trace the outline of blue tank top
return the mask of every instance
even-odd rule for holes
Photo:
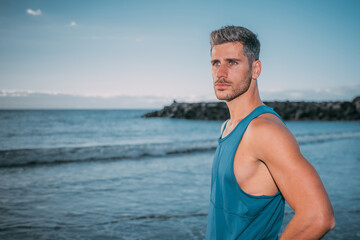
[[[258,116],[264,113],[272,113],[281,118],[272,108],[263,105],[258,107],[237,124],[234,130],[224,138],[219,138],[212,168],[212,172],[210,202],[207,228],[206,233],[206,239],[211,240],[215,239],[219,240],[244,239],[248,240],[265,239],[278,239],[278,235],[283,220],[284,212],[284,205],[285,201],[280,192],[272,196],[262,195],[264,196],[256,196],[245,193],[238,184],[234,174],[233,165],[234,156],[242,137],[250,122]]]

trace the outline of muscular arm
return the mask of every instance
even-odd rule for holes
[[[262,119],[255,121],[251,129],[252,133],[251,148],[253,148],[257,158],[264,162],[267,166],[274,180],[285,199],[295,212],[294,216],[282,234],[281,239],[319,239],[335,226],[335,221],[332,207],[325,189],[316,171],[306,159],[301,154],[298,144],[293,136],[283,123],[272,119]]]

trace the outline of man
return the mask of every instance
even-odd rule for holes
[[[219,100],[225,100],[230,113],[230,119],[223,124],[213,164],[209,213],[206,235],[206,239],[277,239],[284,215],[284,201],[286,200],[295,212],[294,216],[283,232],[280,239],[319,239],[336,225],[332,207],[325,189],[316,171],[302,155],[297,142],[279,116],[271,108],[264,105],[260,99],[257,83],[257,79],[261,72],[261,64],[259,60],[260,44],[255,34],[243,27],[227,26],[211,33],[211,60],[215,94]]]

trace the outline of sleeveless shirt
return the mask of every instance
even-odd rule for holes
[[[272,196],[264,195],[260,196],[256,196],[248,194],[241,189],[234,175],[233,164],[235,153],[245,131],[252,120],[263,113],[271,113],[276,115],[283,121],[279,115],[270,107],[263,105],[256,108],[248,115],[237,124],[233,131],[223,138],[219,137],[212,168],[211,189],[208,222],[206,232],[206,240],[226,240],[239,239],[243,240],[270,239],[278,239],[278,235],[283,220],[285,200],[280,192]]]

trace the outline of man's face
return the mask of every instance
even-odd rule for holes
[[[244,93],[249,89],[252,77],[252,70],[249,64],[248,59],[243,53],[243,45],[240,43],[223,43],[225,44],[215,45],[212,50],[212,58],[211,62],[212,66],[212,74],[214,82],[214,88],[216,96],[219,100],[231,101]]]

